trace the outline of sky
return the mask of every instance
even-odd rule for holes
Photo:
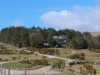
[[[96,32],[100,31],[100,0],[0,0],[0,31],[3,28],[13,26],[17,27],[18,26],[32,27],[32,26],[44,28],[44,27],[47,28],[51,27],[56,29],[56,30],[68,28],[66,29],[72,29],[80,31],[84,32],[82,31]]]

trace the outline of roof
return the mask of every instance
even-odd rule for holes
[[[53,36],[53,39],[66,39],[66,37],[64,36]]]

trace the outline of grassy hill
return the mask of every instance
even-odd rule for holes
[[[100,35],[100,32],[91,32],[91,35],[94,37],[96,37]]]

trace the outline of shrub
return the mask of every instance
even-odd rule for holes
[[[92,64],[87,63],[83,65],[84,67],[85,68],[87,69],[85,70],[93,70],[94,68]]]
[[[0,61],[2,61],[2,58],[0,58]]]
[[[3,60],[6,61],[8,61],[8,59]]]
[[[19,61],[20,63],[25,64],[31,64],[29,60],[22,60],[24,61]]]
[[[46,58],[44,57],[41,59],[30,60],[32,61],[30,62],[34,65],[48,65],[48,62]]]
[[[17,57],[12,57],[11,56],[12,60],[16,60]]]
[[[8,49],[2,45],[0,45],[0,48],[3,49]]]
[[[56,61],[58,62],[53,62],[52,67],[52,68],[56,68],[60,69],[65,67],[65,65],[64,61],[60,60]]]
[[[44,57],[41,59],[29,60],[26,59],[22,61],[20,61],[20,63],[25,64],[26,63],[27,64],[31,64],[35,66],[38,65],[48,65],[48,62],[46,58]]]
[[[89,63],[85,63],[82,68],[81,66],[80,69],[80,73],[83,75],[83,74],[88,75],[88,74],[92,75],[96,75],[93,73],[96,73],[96,71],[93,66],[93,65]]]
[[[85,53],[77,54],[79,53],[75,54],[74,54],[70,56],[71,59],[75,59],[84,60],[85,58]]]
[[[41,62],[42,64],[40,65],[48,65],[48,62],[46,58],[44,56],[41,60]]]

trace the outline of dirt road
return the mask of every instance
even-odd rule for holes
[[[24,71],[14,70],[10,70],[10,75],[25,75],[25,71],[26,73],[26,75],[63,75],[63,73],[53,70],[49,70],[51,69],[51,66],[47,66],[36,70],[28,70]],[[0,75],[3,75],[3,68],[0,68]],[[8,75],[8,69],[6,69],[6,75]]]

